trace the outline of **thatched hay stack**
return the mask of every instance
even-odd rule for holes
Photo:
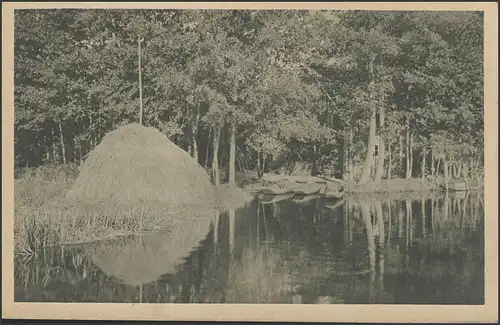
[[[82,167],[79,175],[68,194],[69,198],[86,201],[102,201],[112,204],[122,205],[142,203],[170,207],[193,205],[215,204],[215,191],[207,173],[187,152],[178,147],[163,134],[156,129],[146,127],[133,123],[121,127],[106,135],[101,142],[90,154]]]
[[[215,212],[212,211],[194,216],[181,216],[174,219],[183,220],[179,222],[167,233],[148,233],[143,235],[102,242],[90,245],[85,248],[85,254],[94,265],[109,276],[114,277],[130,285],[137,286],[153,282],[165,274],[174,274],[183,263],[185,258],[189,256],[190,252],[198,247],[200,242],[208,235]]]

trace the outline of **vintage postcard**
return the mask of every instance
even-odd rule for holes
[[[49,3],[2,3],[2,317],[28,319],[70,319],[335,322],[498,322],[498,225],[497,204],[498,37],[497,2],[288,3],[86,2]]]

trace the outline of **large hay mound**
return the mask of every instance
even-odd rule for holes
[[[101,142],[89,155],[82,167],[79,175],[68,193],[68,198],[87,201],[102,201],[109,204],[126,205],[141,203],[159,206],[173,207],[195,205],[215,204],[215,190],[205,170],[185,151],[178,147],[163,134],[156,129],[146,127],[133,123],[121,127],[106,135]]]

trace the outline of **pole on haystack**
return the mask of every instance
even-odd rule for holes
[[[142,90],[142,81],[141,62],[141,43],[140,34],[138,37],[138,69],[139,87],[140,107],[139,124],[142,125],[143,123],[143,109]]]

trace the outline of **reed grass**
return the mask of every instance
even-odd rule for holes
[[[62,244],[78,244],[131,235],[162,231],[162,232],[175,231],[180,223],[216,209],[224,211],[228,209],[239,207],[249,202],[253,198],[237,188],[223,185],[219,190],[212,189],[216,199],[213,204],[198,203],[169,205],[168,203],[159,201],[137,201],[116,203],[103,200],[94,200],[67,198],[67,192],[72,188],[78,173],[78,167],[70,165],[64,166],[44,166],[19,172],[15,181],[14,239],[16,256],[25,257],[36,255],[42,248]]]

